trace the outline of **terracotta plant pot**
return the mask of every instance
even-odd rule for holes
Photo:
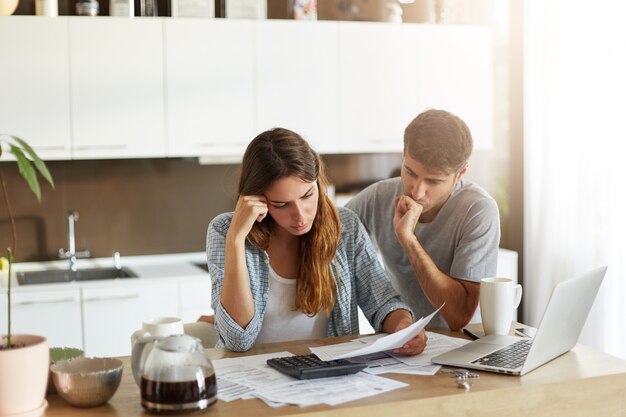
[[[19,334],[12,337],[12,344],[24,346],[22,347],[0,350],[0,416],[6,416],[38,410],[43,407],[48,376],[49,358],[49,350],[46,338],[40,336]],[[4,336],[2,336],[3,343],[6,343]]]

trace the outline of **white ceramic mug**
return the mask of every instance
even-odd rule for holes
[[[518,307],[521,300],[522,292],[522,288],[520,284],[514,284],[513,280],[509,278],[483,278],[480,284],[480,305],[481,317],[485,335],[508,335],[513,317],[513,310]]]
[[[175,317],[158,317],[146,320],[142,323],[142,329],[135,331],[131,336],[131,343],[133,346],[139,338],[146,336],[150,336],[158,338],[162,338],[171,335],[184,334],[184,329],[182,319]]]
[[[176,317],[159,317],[144,321],[142,324],[142,329],[134,332],[131,336],[131,343],[132,347],[131,354],[131,362],[133,371],[133,375],[137,384],[140,385],[140,377],[139,370],[150,352],[154,341],[173,335],[180,335],[184,334],[184,328],[182,320]]]

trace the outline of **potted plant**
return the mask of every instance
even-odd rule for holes
[[[12,415],[28,412],[35,412],[45,407],[45,395],[48,376],[49,356],[47,341],[44,337],[33,335],[13,335],[11,331],[11,273],[13,260],[16,250],[17,232],[4,177],[0,171],[0,188],[3,194],[3,199],[8,213],[11,231],[11,245],[7,248],[8,270],[7,296],[8,300],[7,319],[7,334],[0,337],[0,416]],[[19,172],[39,201],[41,200],[41,192],[37,172],[49,183],[54,187],[52,178],[44,163],[32,148],[24,140],[12,135],[0,134],[0,160],[5,150],[13,155],[17,162]]]

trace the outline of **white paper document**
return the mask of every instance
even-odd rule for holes
[[[284,351],[274,353],[235,358],[231,358],[216,360],[212,361],[217,377],[218,393],[217,398],[226,402],[234,400],[249,398],[254,398],[254,394],[257,388],[267,385],[279,384],[293,380],[292,378],[266,366],[267,359],[278,357],[294,356],[289,352]]]
[[[353,375],[309,380],[293,380],[289,383],[281,384],[258,389],[255,395],[261,399],[273,402],[287,402],[291,404],[302,406],[308,406],[322,403],[330,405],[335,405],[386,392],[407,386],[408,384],[394,380],[361,373]]]
[[[427,332],[428,339],[426,348],[421,354],[413,356],[406,355],[389,352],[389,355],[397,359],[406,365],[415,366],[420,366],[431,365],[431,358],[438,355],[459,347],[471,342],[465,339],[457,338],[431,332]]]
[[[218,393],[217,398],[223,401],[243,399],[259,398],[272,407],[278,407],[290,404],[301,406],[307,406],[323,403],[333,405],[340,403],[378,394],[406,386],[407,384],[389,379],[363,373],[332,378],[325,378],[301,381],[283,374],[265,364],[268,359],[278,357],[293,356],[292,352],[282,352],[236,358],[223,359],[212,361],[217,377]],[[387,359],[397,362],[394,358]]]
[[[375,342],[366,346],[349,352],[343,353],[333,357],[332,359],[342,359],[351,358],[356,356],[360,356],[378,352],[391,350],[402,347],[405,343],[414,338],[421,332],[434,316],[443,306],[443,305],[428,316],[422,318],[406,328],[399,331],[377,339],[376,338]]]

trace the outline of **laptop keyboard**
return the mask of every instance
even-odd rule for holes
[[[524,362],[528,354],[530,347],[532,344],[532,340],[528,339],[524,339],[513,343],[513,344],[475,360],[472,363],[489,366],[510,369],[514,369],[520,367]]]

